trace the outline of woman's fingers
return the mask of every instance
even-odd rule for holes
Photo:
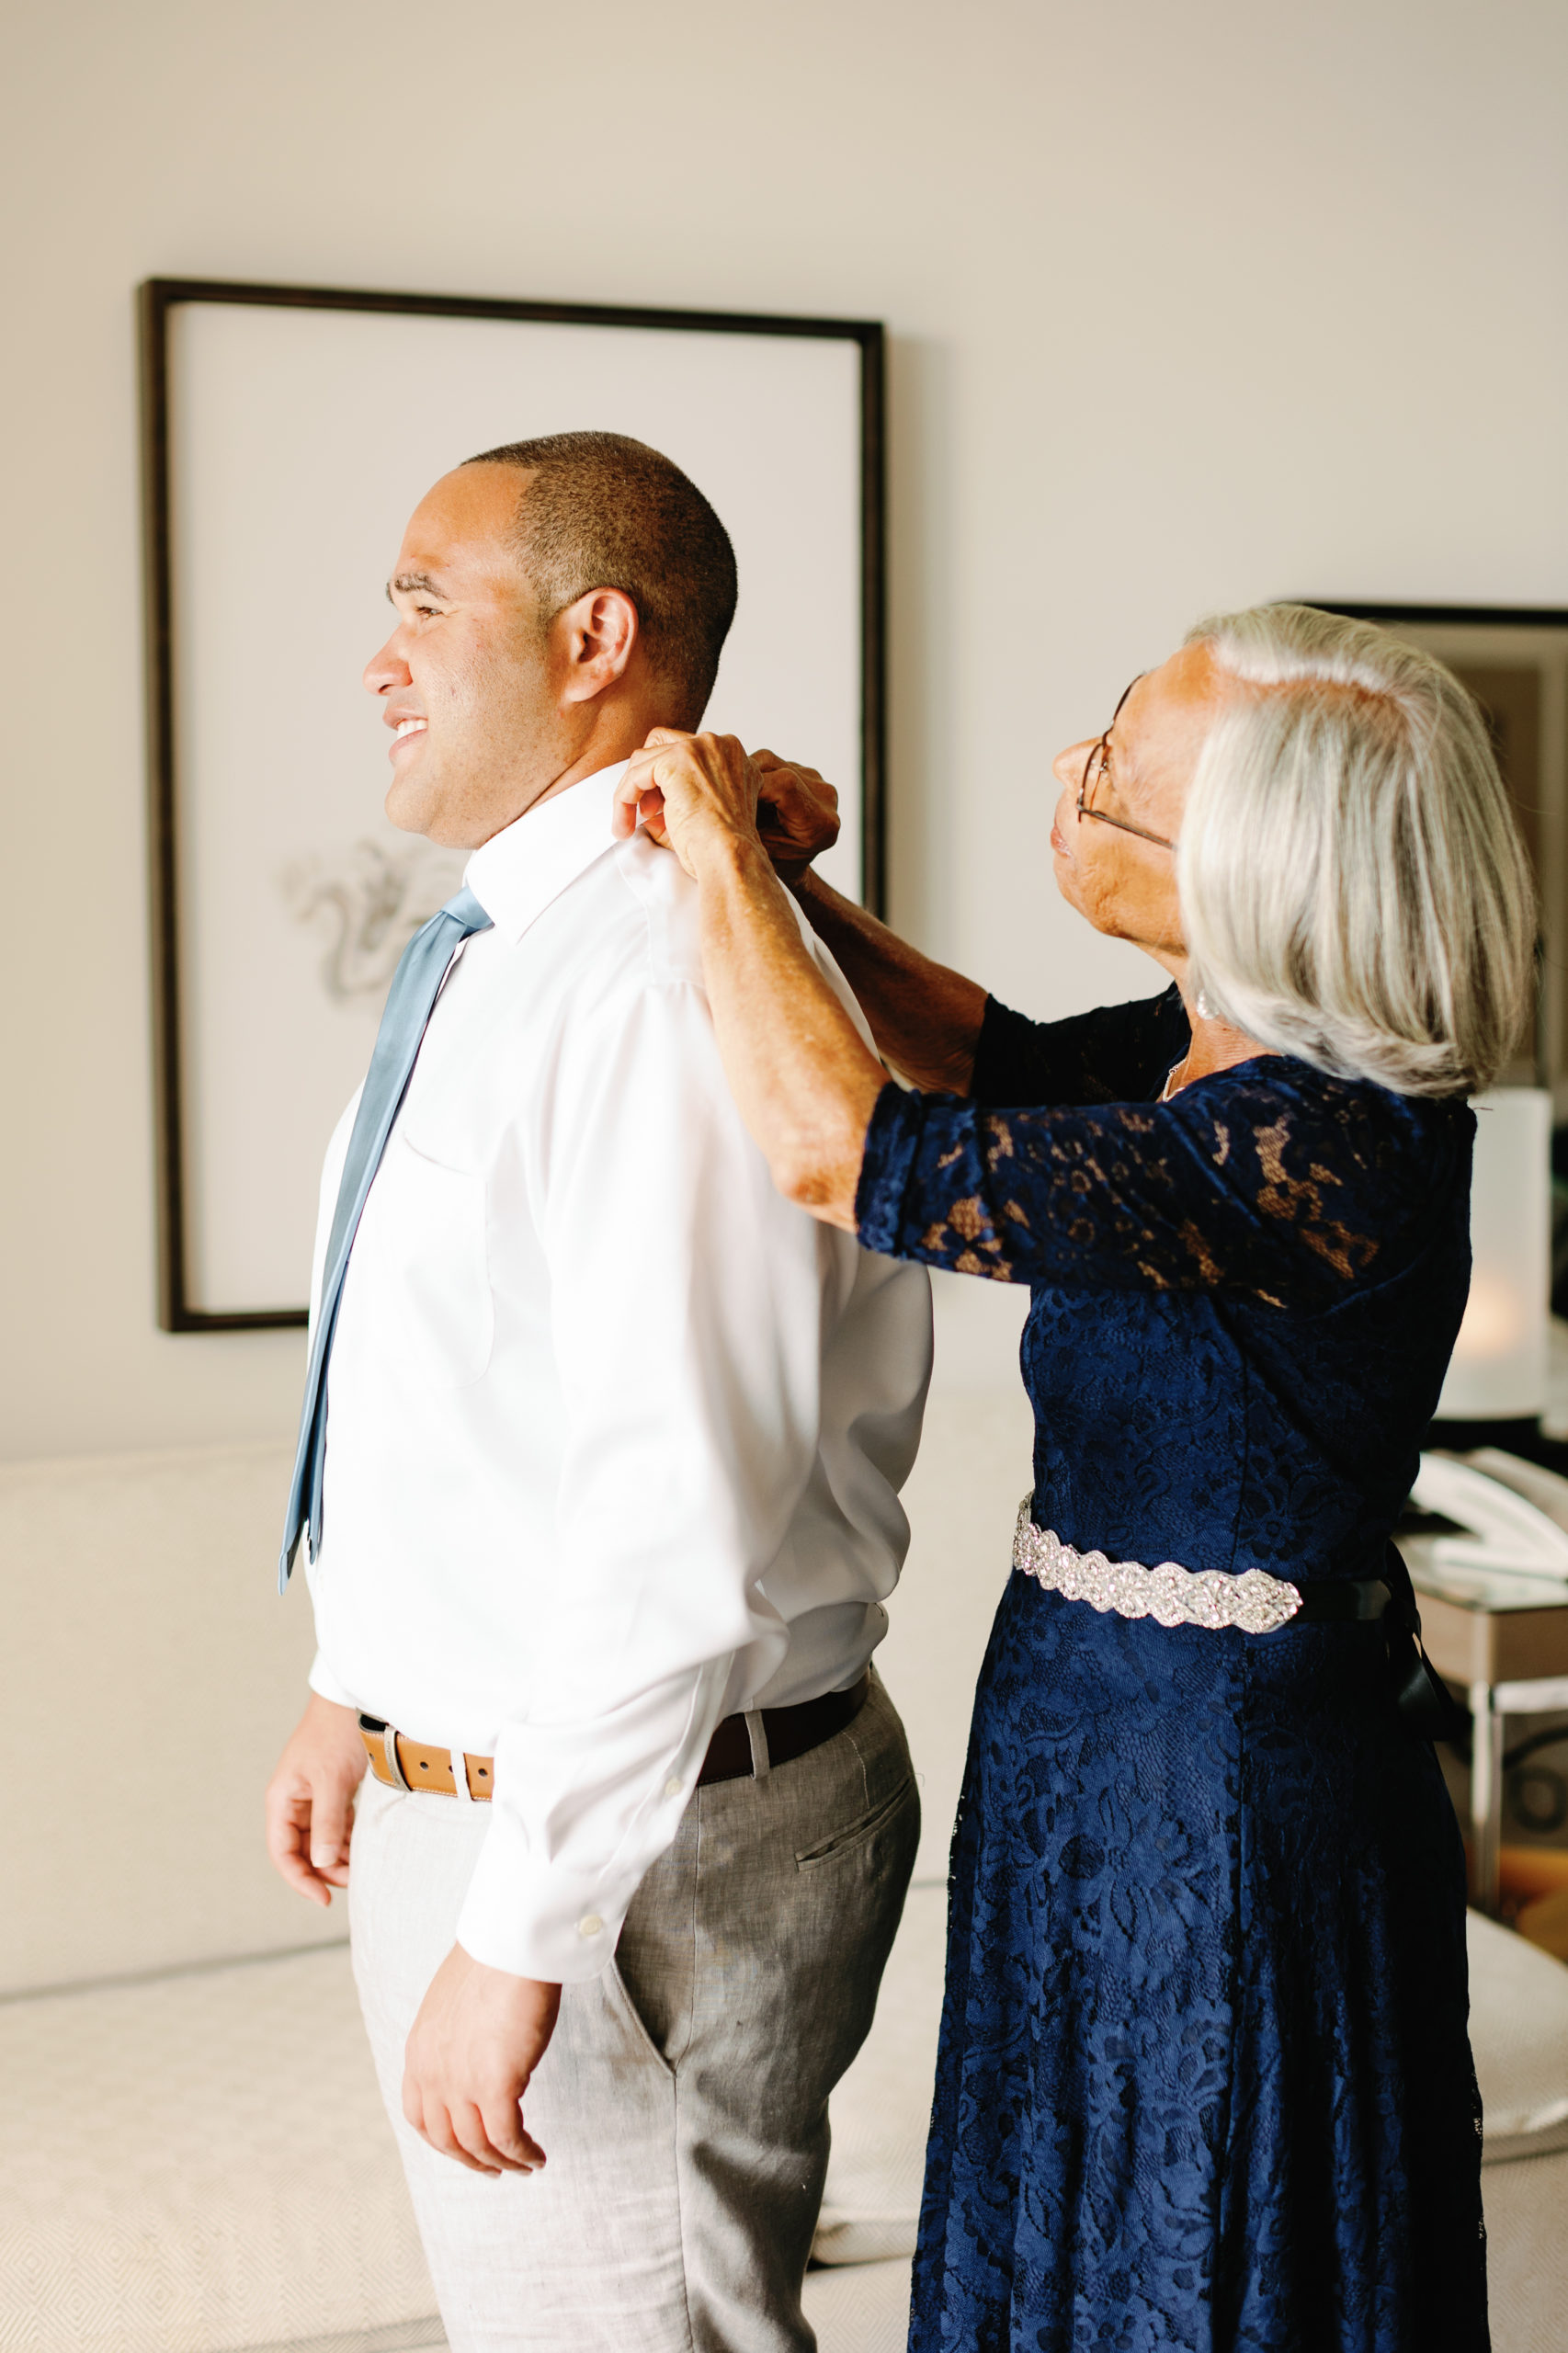
[[[639,805],[639,818],[642,826],[660,846],[669,847],[669,838],[665,821],[665,800],[662,792],[656,788],[642,796]]]
[[[832,792],[821,772],[802,762],[778,755],[767,747],[761,747],[751,756],[759,770],[786,770],[811,786]]]
[[[657,728],[627,765],[615,794],[612,826],[616,838],[627,838],[643,814],[656,828],[653,838],[667,842],[690,872],[702,837],[756,834],[759,779],[743,745],[734,736],[689,735]]]
[[[657,843],[673,848],[691,871],[697,841],[703,830],[756,834],[780,874],[791,879],[836,841],[840,829],[836,790],[817,770],[764,749],[753,757],[734,736],[692,735],[660,727],[629,762],[616,790],[612,826],[616,838],[627,839],[641,823]]]
[[[674,730],[653,729],[644,746],[632,755],[617,787],[612,804],[612,835],[618,839],[629,838],[640,824],[663,819],[665,796],[660,775],[674,777],[678,772],[673,754],[677,755],[680,746],[693,740],[679,736]]]
[[[638,752],[628,763],[617,786],[612,803],[612,836],[617,839],[629,839],[637,828],[642,800],[651,789],[644,764],[645,753]]]
[[[777,868],[786,876],[801,871],[816,857],[833,846],[840,830],[836,790],[817,770],[799,763],[786,762],[766,748],[753,756],[760,796],[758,828],[764,845]]]
[[[663,845],[667,841],[664,827],[665,800],[663,791],[656,786],[646,786],[641,779],[634,780],[629,791],[624,785],[618,788],[613,807],[612,832],[616,839],[627,839],[641,825]]]

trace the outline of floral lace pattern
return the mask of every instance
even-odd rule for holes
[[[1377,1626],[1292,1624],[1265,1634],[1128,1619],[1048,1593],[997,1563],[1004,1593],[978,1693],[952,1869],[949,1979],[912,2325],[918,2353],[1483,2353],[1487,2342],[1477,2109],[1466,2033],[1462,1850],[1435,1760],[1394,1711]],[[1032,1288],[1022,1362],[1037,1420],[1032,1519],[1080,1552],[1292,1578],[1375,1574],[1436,1400],[1467,1292],[1471,1115],[1267,1057],[1154,1101],[1186,1040],[1170,997],[1041,1028],[989,1006],[969,1102],[884,1092],[869,1134],[858,1209],[868,1245]]]

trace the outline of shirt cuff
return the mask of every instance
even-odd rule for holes
[[[648,1870],[674,1841],[695,1792],[733,1663],[728,1656],[708,1662],[678,1697],[684,1721],[649,1727],[637,1706],[596,1728],[597,1776],[585,1775],[580,1733],[564,1746],[558,1729],[520,1725],[504,1729],[496,1752],[496,1789],[489,1824],[457,1925],[457,1939],[473,1959],[506,1972],[548,1983],[584,1982],[599,1974],[613,1958],[627,1912]],[[665,1713],[654,1694],[654,1716]]]
[[[323,1654],[318,1650],[309,1673],[308,1684],[311,1690],[333,1703],[353,1709],[358,1712],[358,1701],[337,1679],[327,1664]]]
[[[650,1863],[673,1839],[692,1790],[679,1784],[647,1826],[649,1836],[628,1865],[618,1858],[602,1872],[585,1872],[562,1861],[542,1864],[532,1850],[524,1825],[502,1804],[495,1804],[457,1925],[456,1939],[473,1960],[507,1973],[551,1984],[582,1983],[601,1973],[613,1959],[627,1910]]]

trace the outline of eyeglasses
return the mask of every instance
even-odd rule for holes
[[[1177,844],[1126,819],[1109,813],[1090,805],[1091,795],[1102,784],[1110,772],[1108,737],[1122,707],[1138,680],[1134,679],[1120,698],[1109,725],[1087,754],[1075,805],[1079,821],[1087,818],[1133,835],[1174,853]]]

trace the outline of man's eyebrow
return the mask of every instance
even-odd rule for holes
[[[445,593],[433,576],[424,572],[407,572],[395,574],[388,583],[386,592],[389,603],[393,601],[394,591],[402,594],[430,593],[444,598]]]

